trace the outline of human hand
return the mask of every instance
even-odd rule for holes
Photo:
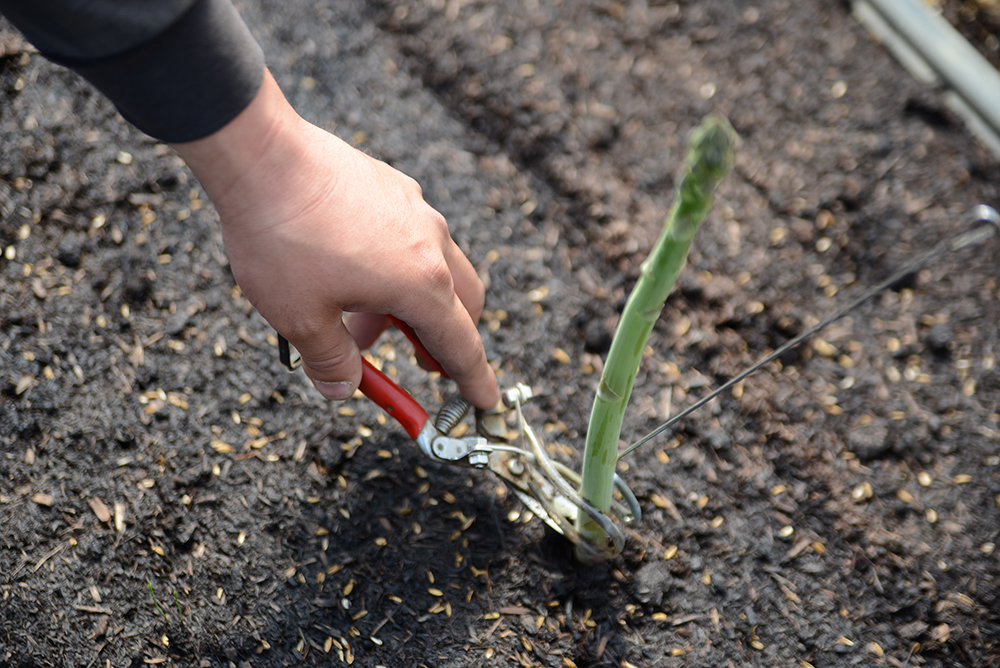
[[[325,397],[344,400],[352,395],[362,377],[359,350],[371,344],[386,326],[385,314],[393,314],[413,327],[421,341],[473,404],[488,409],[499,401],[499,391],[475,325],[483,308],[484,289],[472,265],[451,238],[444,218],[423,200],[419,185],[409,177],[355,149],[334,136],[304,121],[292,110],[268,72],[255,101],[231,123],[207,138],[174,146],[210,194],[221,216],[224,242],[238,285],[264,318],[299,350],[305,372]],[[350,311],[347,325],[342,316]]]

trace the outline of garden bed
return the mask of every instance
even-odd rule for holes
[[[0,621],[0,666],[304,665],[464,666],[492,660],[528,666],[991,665],[1000,662],[1000,476],[996,245],[950,257],[916,275],[627,459],[622,470],[645,510],[621,558],[588,568],[489,474],[434,465],[366,399],[333,406],[279,364],[272,334],[231,281],[211,205],[172,152],[127,127],[104,100],[4,30],[0,95]],[[710,110],[727,114],[741,136],[736,171],[722,186],[640,369],[623,437],[640,436],[933,242],[958,229],[972,205],[998,202],[1000,168],[935,94],[912,81],[840,4],[767,0],[752,7],[718,0],[691,2],[384,1],[240,4],[280,84],[301,113],[415,177],[489,285],[482,336],[504,382],[529,382],[537,391],[527,416],[565,461],[577,464],[599,370],[618,312],[668,208],[688,131]],[[451,388],[411,366],[406,341],[395,335],[372,351],[426,405],[436,404]]]

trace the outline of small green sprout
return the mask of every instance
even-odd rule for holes
[[[170,626],[170,621],[168,617],[161,607],[156,596],[153,585],[152,581],[147,581],[148,588],[153,602],[156,609],[162,617],[168,626]]]

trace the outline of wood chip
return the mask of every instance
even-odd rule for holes
[[[114,503],[114,511],[115,529],[120,533],[124,530],[125,526],[126,506],[122,503]]]
[[[663,496],[657,493],[653,493],[650,497],[650,501],[652,502],[655,507],[663,509],[667,508],[670,502]]]
[[[31,498],[32,501],[37,504],[42,506],[51,507],[55,498],[51,494],[43,493],[35,493]]]
[[[66,546],[61,544],[52,550],[47,553],[30,569],[30,573],[34,573],[38,571],[49,559],[57,554]]]
[[[105,636],[107,632],[110,621],[110,616],[106,613],[98,618],[94,629],[93,638],[99,638]]]
[[[210,447],[218,453],[224,454],[233,452],[233,447],[230,445],[218,439],[211,440]]]
[[[499,609],[499,613],[506,615],[519,615],[528,614],[532,612],[532,610],[521,606],[507,606]]]
[[[548,286],[541,286],[535,289],[528,292],[528,297],[531,302],[539,302],[545,299],[549,293],[549,289]]]
[[[172,405],[183,410],[186,410],[190,407],[184,396],[173,392],[167,393],[167,401]]]
[[[92,497],[88,502],[95,515],[96,515],[100,522],[105,523],[109,523],[112,518],[111,512],[101,499],[97,497]]]
[[[793,559],[803,552],[806,549],[812,545],[812,541],[807,538],[800,538],[786,554],[786,558]]]
[[[15,386],[15,395],[19,396],[31,388],[35,380],[35,375],[23,375],[17,382]]]

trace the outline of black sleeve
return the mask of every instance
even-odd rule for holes
[[[46,57],[79,73],[111,100],[126,119],[151,136],[172,143],[195,140],[213,133],[238,115],[255,96],[263,80],[264,60],[262,51],[229,0],[0,0],[0,12],[32,42]]]

